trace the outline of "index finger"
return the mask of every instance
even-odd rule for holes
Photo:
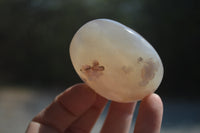
[[[67,128],[77,119],[93,105],[96,99],[96,93],[91,90],[87,85],[83,84],[78,84],[74,86],[73,86],[62,93],[58,96],[56,98],[53,102],[53,103],[43,110],[34,118],[27,131],[27,133],[29,133],[31,126],[35,128],[40,128],[40,130],[44,131],[45,129],[52,128],[59,132],[64,132],[66,128]]]

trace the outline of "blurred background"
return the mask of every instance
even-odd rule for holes
[[[162,97],[165,108],[161,133],[169,132],[176,133],[200,133],[200,96],[199,92],[200,72],[199,46],[200,42],[200,1],[196,0],[123,0],[27,0],[0,0],[0,133],[8,133],[12,132],[19,133],[24,132],[28,123],[40,110],[48,105],[53,99],[58,94],[70,86],[81,81],[72,66],[69,55],[69,45],[72,38],[75,33],[82,25],[91,20],[99,18],[109,18],[120,22],[135,30],[151,43],[157,51],[162,59],[165,71],[163,81],[156,92]],[[93,132],[98,132],[105,116],[103,114]]]

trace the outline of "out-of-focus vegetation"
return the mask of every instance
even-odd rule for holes
[[[90,20],[98,18],[107,18],[116,20],[134,29],[147,39],[159,53],[163,62],[165,70],[165,76],[158,92],[162,95],[169,96],[183,96],[189,98],[199,97],[197,91],[199,88],[198,82],[200,73],[199,52],[198,45],[200,45],[200,2],[197,0],[114,0],[0,0],[0,85],[23,85],[46,86],[68,86],[80,81],[72,66],[69,55],[69,45],[72,38],[76,31],[85,23]]]

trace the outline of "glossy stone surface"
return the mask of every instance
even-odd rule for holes
[[[161,60],[159,56],[153,47],[141,36],[133,30],[115,21],[107,19],[97,19],[87,23],[80,28],[74,36],[71,42],[70,47],[70,54],[73,65],[76,71],[82,80],[90,86],[96,92],[107,99],[119,102],[130,102],[140,100],[149,94],[154,92],[158,87],[162,79],[163,75],[163,66]]]

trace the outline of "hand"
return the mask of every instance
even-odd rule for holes
[[[100,96],[90,89],[87,85],[83,84],[78,84],[73,86],[62,93],[56,97],[52,104],[51,104],[37,115],[28,126],[26,133],[89,133],[94,125],[99,116],[103,110],[108,100]],[[159,96],[155,94],[151,94],[143,99],[140,105],[138,116],[136,121],[134,133],[158,133],[160,132],[163,110],[163,105],[161,100]],[[128,133],[130,128],[134,110],[137,102],[129,103],[123,103],[111,102],[111,103],[106,119],[100,133]]]

